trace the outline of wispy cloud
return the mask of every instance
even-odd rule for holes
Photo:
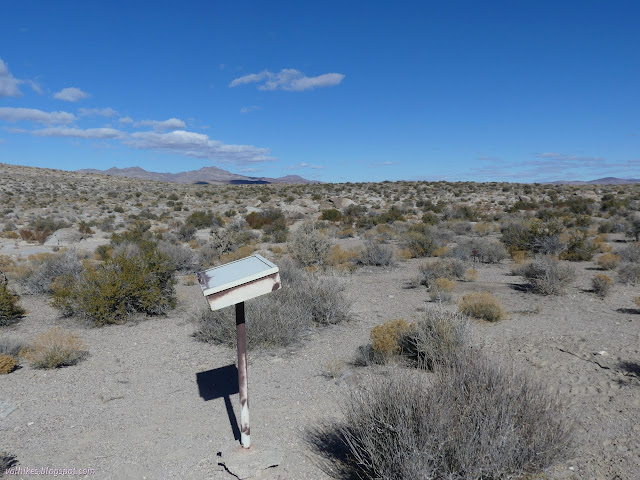
[[[17,97],[22,95],[18,87],[19,83],[24,83],[20,80],[15,78],[9,71],[7,64],[0,58],[0,97]]]
[[[243,173],[256,173],[264,171],[262,169],[252,168],[243,168],[239,170],[239,171]]]
[[[61,111],[47,112],[35,109],[8,107],[0,107],[0,120],[4,120],[13,123],[21,121],[29,121],[46,125],[53,125],[68,124],[73,122],[77,119],[73,114]]]
[[[279,72],[275,73],[265,70],[259,73],[249,74],[235,79],[228,85],[231,87],[253,83],[259,83],[258,89],[272,91],[272,90],[301,91],[318,88],[335,86],[341,83],[345,76],[344,74],[336,73],[328,73],[313,77],[308,77],[303,73],[295,69],[283,69]]]
[[[72,102],[76,102],[83,99],[87,98],[91,95],[87,93],[78,88],[74,87],[69,87],[61,90],[53,94],[53,98],[66,101]]]
[[[372,168],[395,165],[394,164],[394,162],[390,161],[383,161],[379,162],[375,162],[371,164],[369,164],[369,167]]]
[[[176,118],[171,118],[163,121],[151,120],[143,120],[135,123],[134,126],[151,126],[154,130],[158,131],[177,130],[186,130],[186,125],[184,121]]]
[[[636,159],[632,160],[612,162],[598,156],[588,156],[555,152],[543,152],[534,154],[534,158],[529,160],[513,162],[491,158],[487,158],[483,165],[471,168],[465,178],[474,178],[482,180],[537,181],[542,182],[560,180],[579,180],[583,179],[590,180],[600,177],[609,176],[625,176],[625,174],[637,175],[637,170],[640,165],[640,161]],[[455,174],[450,179],[462,179],[462,174]]]
[[[157,150],[194,157],[241,164],[261,163],[276,160],[268,155],[270,150],[249,145],[229,145],[217,140],[210,139],[207,135],[181,130],[177,130],[168,133],[150,132],[134,132],[124,143],[134,148]]]
[[[326,167],[319,165],[310,164],[303,162],[297,164],[296,165],[283,167],[286,170],[296,170],[308,168],[313,169],[323,169]]]
[[[240,113],[244,113],[242,114],[248,113],[252,111],[259,110],[260,108],[261,107],[257,106],[253,105],[255,106],[243,107],[240,109]]]
[[[119,114],[117,111],[111,108],[79,108],[77,113],[81,116],[85,116],[90,117],[100,116],[109,118]]]
[[[132,118],[128,116],[124,117],[119,118],[119,123],[124,124],[133,124],[134,122]]]
[[[66,127],[54,127],[37,130],[29,131],[27,132],[33,135],[44,137],[61,137],[97,139],[114,139],[123,137],[127,134],[116,129],[110,128],[95,128],[85,129]]]

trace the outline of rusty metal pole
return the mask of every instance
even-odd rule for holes
[[[246,448],[250,448],[250,431],[249,412],[248,389],[247,360],[247,352],[245,313],[244,302],[236,303],[236,319],[237,341],[238,369],[239,394],[241,407],[240,420],[241,442],[242,447]]]

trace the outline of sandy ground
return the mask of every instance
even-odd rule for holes
[[[287,480],[328,478],[304,439],[307,427],[340,416],[339,404],[350,385],[365,382],[370,369],[350,365],[358,346],[367,343],[370,328],[392,318],[418,319],[428,297],[424,288],[406,289],[407,281],[416,275],[423,260],[410,260],[390,269],[365,268],[345,277],[347,294],[353,301],[354,320],[313,333],[304,344],[277,353],[259,352],[249,355],[249,378],[252,449],[243,452],[234,438],[233,417],[240,417],[237,394],[230,395],[231,415],[225,404],[224,391],[236,360],[234,350],[194,341],[190,313],[206,305],[198,286],[178,285],[179,307],[166,318],[145,319],[125,325],[96,328],[85,327],[72,319],[61,319],[45,297],[24,296],[22,303],[29,314],[17,325],[0,330],[0,336],[27,341],[56,324],[77,332],[88,346],[90,357],[75,366],[50,371],[36,370],[27,365],[0,379],[0,402],[8,402],[18,407],[0,422],[0,446],[17,456],[21,468],[95,468],[95,479],[210,479],[263,478]],[[588,291],[593,264],[578,264],[579,279],[564,297],[544,297],[513,288],[522,279],[511,275],[507,264],[480,268],[478,282],[459,284],[455,296],[471,291],[487,289],[498,295],[510,316],[497,324],[473,322],[476,339],[490,355],[512,360],[561,389],[570,402],[571,414],[578,419],[575,455],[545,473],[549,479],[640,479],[640,387],[639,314],[633,308],[632,296],[638,295],[637,287],[617,285],[604,301]],[[336,379],[326,375],[329,362],[345,362]]]

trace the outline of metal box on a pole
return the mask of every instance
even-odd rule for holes
[[[246,331],[244,301],[279,289],[281,285],[278,267],[258,254],[248,257],[197,273],[197,277],[205,297],[208,301],[212,311],[236,304],[236,320],[239,392],[241,407],[241,445],[246,448],[250,448],[250,438],[247,363],[246,356]]]

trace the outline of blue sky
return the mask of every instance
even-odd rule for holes
[[[213,166],[252,176],[298,175],[329,182],[399,180],[543,181],[561,179],[592,179],[610,175],[625,178],[640,178],[640,28],[640,3],[633,1],[550,1],[296,2],[229,1],[141,2],[36,1],[24,0],[0,5],[0,162],[65,169],[139,166],[148,170],[174,172]]]

